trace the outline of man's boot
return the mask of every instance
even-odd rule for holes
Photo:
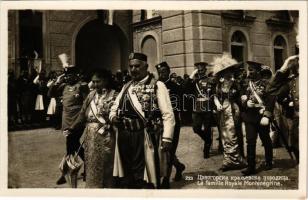
[[[206,159],[210,157],[210,149],[211,145],[209,144],[204,143],[204,158]]]
[[[251,175],[256,174],[256,165],[255,161],[256,147],[255,145],[247,145],[247,159],[248,167],[246,169],[242,171],[242,173],[244,176],[248,176]]]
[[[170,182],[168,177],[164,177],[160,187],[160,189],[170,189]]]
[[[272,169],[273,167],[272,161],[273,157],[273,148],[271,142],[270,144],[264,145],[265,153],[265,161],[266,159],[265,170],[267,171]]]
[[[180,181],[182,178],[182,173],[185,169],[185,165],[179,162],[179,161],[176,157],[173,163],[173,165],[174,165],[176,169],[176,173],[174,179],[174,181]]]
[[[61,175],[57,181],[56,184],[58,185],[65,184],[67,182],[64,176],[65,175]]]

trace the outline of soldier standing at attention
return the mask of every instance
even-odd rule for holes
[[[171,159],[170,160],[170,164],[169,168],[168,176],[164,178],[162,185],[163,188],[169,188],[169,180],[173,165],[176,169],[176,172],[174,180],[177,181],[181,180],[182,176],[182,172],[184,171],[185,167],[185,165],[181,163],[178,159],[176,155],[176,150],[178,145],[179,139],[180,134],[181,124],[180,114],[182,106],[183,89],[179,85],[175,83],[170,80],[170,68],[167,62],[163,62],[155,66],[158,72],[159,78],[159,80],[163,82],[166,86],[169,92],[171,103],[172,105],[175,118],[175,125],[173,137],[172,146],[170,154]]]

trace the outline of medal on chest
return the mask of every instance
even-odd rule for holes
[[[76,90],[76,86],[68,86],[68,91],[70,92],[74,92]]]
[[[139,102],[142,106],[142,110],[145,111],[149,111],[154,110],[158,108],[156,99],[157,99],[155,91],[155,85],[149,85],[141,84],[137,84],[137,85],[133,87],[132,92],[134,94],[137,96]]]
[[[208,100],[208,97],[211,90],[211,88],[210,88],[208,83],[206,79],[202,79],[197,82],[196,86],[198,93],[198,99],[196,100],[200,101],[204,101]]]

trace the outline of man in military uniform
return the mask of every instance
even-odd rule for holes
[[[159,80],[165,84],[169,92],[169,94],[175,118],[175,124],[173,138],[172,146],[170,154],[171,159],[170,162],[170,168],[168,172],[168,176],[164,178],[162,185],[163,188],[169,188],[169,180],[173,165],[176,169],[176,172],[174,180],[177,181],[181,180],[182,176],[182,172],[184,171],[185,167],[185,165],[181,163],[178,159],[176,155],[176,150],[178,145],[180,133],[181,125],[180,113],[182,108],[182,104],[183,90],[179,85],[175,83],[170,80],[170,68],[167,62],[163,62],[161,63],[160,63],[155,66],[158,72],[159,78]]]
[[[63,64],[65,75],[59,77],[56,82],[52,88],[53,93],[57,94],[62,93],[62,103],[63,107],[62,118],[62,130],[66,130],[66,129],[70,128],[73,123],[77,118],[81,109],[83,102],[86,97],[88,93],[88,88],[87,84],[80,81],[78,74],[78,69],[76,66],[68,65],[67,62],[68,57],[64,56],[65,58],[61,57],[62,54],[59,56]],[[83,133],[83,129],[81,128],[66,136],[66,151],[67,155],[71,154],[75,154],[80,146],[79,140]],[[58,180],[56,184],[62,184],[66,182],[63,174]],[[79,156],[84,160],[84,151],[82,147],[79,152]]]
[[[268,94],[272,96],[277,98],[278,103],[282,104],[284,110],[287,114],[287,117],[292,120],[291,127],[291,132],[289,136],[291,150],[294,154],[296,158],[297,163],[299,163],[299,115],[299,72],[298,55],[290,57],[286,59],[283,65],[276,73],[268,88],[267,87]]]
[[[193,123],[193,131],[201,137],[204,141],[204,158],[209,158],[210,154],[210,150],[212,142],[212,135],[211,128],[213,121],[213,100],[212,96],[214,91],[214,86],[213,79],[207,76],[206,73],[208,64],[205,62],[195,63],[196,68],[190,76],[190,81],[187,82],[185,87],[186,91],[192,91],[194,97],[194,101],[192,117]],[[201,127],[204,126],[204,129]]]
[[[131,188],[144,188],[149,186],[157,188],[160,187],[161,177],[165,177],[167,173],[167,156],[172,144],[173,134],[175,122],[172,107],[167,88],[163,82],[155,80],[153,75],[148,73],[147,56],[141,53],[131,53],[129,57],[129,68],[132,79],[133,80],[124,85],[115,102],[111,109],[110,115],[110,119],[118,130],[116,136],[115,162],[114,167],[114,176],[122,179],[124,183],[124,187]]]
[[[271,141],[269,133],[270,129],[270,121],[275,103],[273,99],[268,97],[265,92],[268,81],[262,79],[261,71],[266,69],[263,64],[251,61],[247,61],[248,66],[247,88],[242,88],[247,93],[241,96],[243,112],[242,113],[242,118],[245,124],[246,133],[247,153],[247,161],[248,165],[247,169],[243,170],[242,172],[245,176],[249,175],[256,174],[256,161],[255,163],[257,137],[259,133],[259,135],[264,147],[265,153],[265,161],[266,159],[265,169],[268,170],[272,169],[273,150]]]

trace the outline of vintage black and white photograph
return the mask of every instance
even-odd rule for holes
[[[303,133],[299,128],[301,107],[299,86],[300,68],[299,22],[301,15],[298,9],[242,9],[193,9],[189,10],[159,9],[107,9],[102,5],[94,9],[7,9],[8,28],[7,65],[7,112],[8,174],[7,189],[38,188],[71,188],[86,189],[91,188],[134,189],[184,189],[293,190],[299,190],[299,167],[306,154],[302,154],[299,143]]]

